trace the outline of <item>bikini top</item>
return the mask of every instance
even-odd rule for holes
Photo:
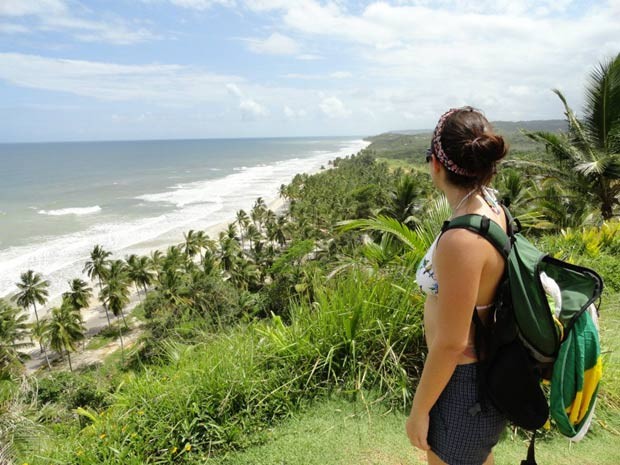
[[[416,281],[421,291],[422,291],[430,295],[438,295],[438,284],[432,265],[433,256],[439,237],[438,235],[427,251],[424,257],[421,261],[416,272]]]

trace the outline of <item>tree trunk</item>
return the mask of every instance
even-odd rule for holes
[[[102,301],[102,304],[106,313],[106,315],[108,323],[108,326],[111,330],[111,322],[108,310],[105,301]],[[102,284],[101,279],[99,276],[98,278],[100,289],[100,293],[102,290]]]
[[[47,351],[43,346],[43,350],[44,356],[49,370],[50,372],[52,368],[49,359],[47,352]]]
[[[70,352],[67,348],[66,350],[67,356],[68,357],[68,361],[71,373],[73,371],[72,366],[70,354]]]
[[[39,325],[39,321],[38,314],[36,306],[36,303],[33,303],[33,308],[34,308],[37,325],[38,327]],[[41,341],[39,341],[40,345],[40,353],[43,353],[43,346]]]
[[[129,329],[125,317],[123,310],[120,311],[122,312],[120,312],[126,329]]]
[[[120,326],[120,320],[119,322],[117,317],[118,329],[121,348],[121,363],[124,364],[124,345],[121,327]],[[124,315],[123,318],[124,320]]]

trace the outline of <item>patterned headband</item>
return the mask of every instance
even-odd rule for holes
[[[458,111],[463,110],[460,108],[452,108],[443,114],[440,118],[434,131],[431,144],[432,152],[439,160],[446,169],[457,174],[468,177],[476,177],[475,174],[459,166],[444,153],[441,142],[441,136],[445,122],[452,115]]]

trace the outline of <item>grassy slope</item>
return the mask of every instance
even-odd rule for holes
[[[418,465],[426,463],[425,454],[410,447],[404,432],[405,416],[401,413],[381,414],[378,408],[365,413],[362,403],[353,404],[342,400],[334,400],[317,405],[312,411],[287,422],[272,430],[272,440],[264,445],[251,448],[245,451],[214,459],[208,463],[223,465],[262,464],[311,465],[358,465],[362,464],[391,465],[395,464]],[[537,442],[537,458],[540,464],[585,465],[618,465],[617,435],[602,430],[596,425],[584,441],[571,445],[565,438],[557,437]],[[527,449],[527,440],[508,431],[495,451],[496,464],[515,464],[524,459]]]
[[[401,412],[383,412],[380,405],[366,407],[362,401],[351,402],[341,399],[333,399],[317,404],[311,409],[271,429],[267,435],[269,439],[265,444],[208,461],[218,465],[240,465],[245,464],[268,465],[361,465],[417,465],[425,463],[424,454],[411,448],[404,433],[405,415]],[[620,412],[618,403],[620,396],[620,309],[620,294],[607,296],[601,310],[603,326],[601,331],[605,361],[605,371],[597,417],[587,437],[581,443],[571,444],[564,438],[555,434],[537,443],[537,459],[540,464],[585,465],[618,465],[620,454],[617,444],[620,439]],[[519,463],[525,457],[527,445],[523,437],[508,431],[496,449],[496,461],[499,465]]]

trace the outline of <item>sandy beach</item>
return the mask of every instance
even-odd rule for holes
[[[99,290],[97,281],[90,281],[89,285],[93,290],[93,296],[88,307],[82,310],[82,314],[86,328],[86,339],[91,338],[108,326],[108,322],[105,310],[98,298]],[[77,352],[71,356],[74,368],[92,363],[102,358],[110,352],[117,349],[120,345],[117,340],[100,349],[83,351],[81,345]],[[45,354],[40,351],[37,343],[26,352],[30,358],[25,364],[27,372],[31,373],[40,369],[46,369]],[[229,220],[207,227],[204,232],[212,239],[217,239],[219,233],[227,228],[230,223],[236,221],[232,215]],[[267,208],[280,215],[286,207],[286,201],[278,196],[266,202]],[[139,304],[144,297],[134,288],[132,288],[129,305],[123,310],[127,315]],[[183,239],[181,236],[178,240],[166,243],[160,243],[152,248],[151,251],[158,250],[164,252],[168,246],[181,243]],[[134,343],[141,332],[134,327],[132,332],[124,342],[127,348]],[[39,318],[45,318],[53,307],[60,302],[55,302],[38,310]],[[47,352],[49,359],[53,361],[57,359],[59,355]],[[34,311],[29,316],[31,323],[35,320]],[[110,315],[113,324],[116,317]],[[253,206],[250,205],[246,212]]]

